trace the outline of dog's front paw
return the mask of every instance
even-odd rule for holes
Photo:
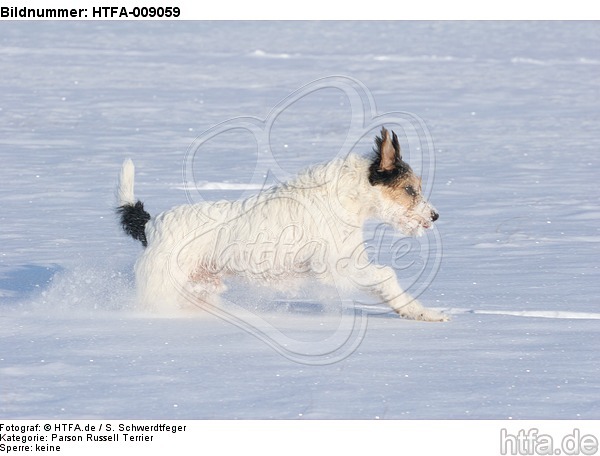
[[[420,319],[424,321],[435,322],[445,322],[450,321],[450,317],[447,315],[440,312],[435,311],[431,310],[427,310],[423,315],[423,318]]]
[[[450,320],[449,316],[440,312],[428,309],[423,309],[413,314],[405,313],[401,311],[396,311],[400,316],[406,318],[420,321],[435,322],[446,322]]]

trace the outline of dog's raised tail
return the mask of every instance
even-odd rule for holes
[[[144,210],[143,202],[135,199],[134,192],[134,180],[135,168],[131,159],[126,159],[123,164],[121,169],[117,191],[117,195],[118,203],[117,212],[120,217],[120,222],[124,231],[135,239],[140,241],[145,248],[147,245],[147,240],[145,232],[145,225],[151,218],[149,213]]]

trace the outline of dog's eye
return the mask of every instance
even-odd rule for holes
[[[405,187],[405,189],[406,193],[410,196],[413,197],[417,195],[417,192],[415,190],[412,186],[409,186]]]

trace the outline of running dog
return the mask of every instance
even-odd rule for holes
[[[123,230],[146,247],[134,267],[139,301],[145,306],[158,311],[166,311],[193,306],[218,305],[218,295],[225,290],[224,279],[233,276],[240,276],[249,281],[274,286],[289,283],[290,279],[312,279],[339,286],[367,291],[390,306],[401,317],[426,321],[448,321],[447,315],[424,307],[401,288],[393,268],[374,264],[368,257],[363,240],[363,225],[367,219],[379,219],[408,236],[420,235],[438,219],[438,213],[422,194],[421,180],[402,158],[397,135],[384,128],[376,138],[372,157],[363,157],[355,154],[310,168],[289,182],[278,185],[243,200],[207,202],[177,206],[154,217],[146,212],[142,202],[134,198],[134,165],[129,159],[123,163],[118,186],[118,211]]]

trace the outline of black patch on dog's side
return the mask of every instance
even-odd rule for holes
[[[147,241],[145,233],[145,226],[151,217],[149,213],[144,210],[143,202],[137,201],[134,205],[128,204],[118,207],[116,211],[120,216],[120,220],[123,230],[129,235],[135,239],[140,241],[144,247],[147,247]]]

